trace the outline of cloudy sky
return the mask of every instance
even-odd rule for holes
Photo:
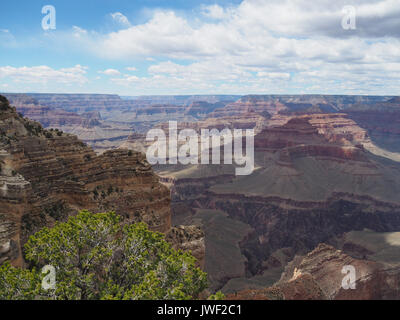
[[[113,93],[125,95],[174,94],[290,94],[313,93],[336,94],[377,94],[400,95],[400,0],[234,0],[230,1],[156,0],[79,0],[16,1],[2,1],[0,25],[0,92],[34,92]],[[41,23],[44,17],[46,26],[51,22],[41,10],[46,4],[55,7],[55,29],[44,30]],[[350,17],[353,9],[355,13],[355,20]],[[348,28],[354,21],[356,29]]]

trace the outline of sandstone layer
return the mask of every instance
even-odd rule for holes
[[[261,129],[255,136],[255,171],[249,176],[235,176],[233,166],[226,165],[156,166],[162,182],[170,186],[173,193],[173,215],[186,216],[189,221],[200,217],[189,213],[188,208],[226,213],[229,218],[245,224],[250,231],[239,239],[241,253],[245,260],[245,271],[231,278],[235,273],[219,273],[217,266],[207,269],[207,259],[215,260],[210,255],[213,251],[207,251],[207,229],[206,234],[206,270],[213,276],[218,288],[228,292],[248,286],[262,287],[278,278],[284,267],[297,254],[304,254],[322,242],[327,241],[345,232],[367,228],[381,232],[398,230],[400,226],[400,205],[398,195],[400,191],[400,164],[372,155],[363,145],[369,141],[368,133],[343,113],[327,114],[314,114],[293,116],[275,115],[286,120],[284,124]]]
[[[22,248],[28,236],[45,226],[52,226],[56,221],[65,219],[83,208],[94,212],[115,211],[123,217],[125,223],[143,221],[147,223],[151,230],[166,233],[171,232],[170,193],[168,188],[159,183],[159,179],[152,169],[143,153],[125,150],[108,151],[99,156],[89,147],[72,135],[53,130],[46,130],[38,123],[19,116],[4,97],[0,98],[0,263],[9,260],[16,265],[23,265]],[[185,237],[177,239],[171,236],[175,246],[195,251],[201,262],[204,244],[197,228],[184,231]]]
[[[241,291],[226,297],[231,300],[243,299],[250,300],[256,299],[261,300],[376,300],[399,299],[398,287],[400,278],[400,266],[390,268],[383,264],[375,261],[356,259],[333,247],[322,243],[318,245],[315,249],[304,256],[296,256],[286,267],[280,279],[274,286],[262,289]],[[354,277],[345,278],[349,275],[349,267],[355,271]]]

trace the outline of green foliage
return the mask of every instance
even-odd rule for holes
[[[35,122],[25,119],[22,120],[24,121],[23,123],[26,129],[29,133],[30,135],[39,136],[44,131],[41,125]]]
[[[49,139],[53,138],[53,136],[51,132],[49,131],[45,131],[45,133],[44,133],[46,138]]]
[[[94,198],[97,199],[98,195],[99,195],[97,189],[94,189],[93,192]]]
[[[39,274],[37,273],[35,269],[32,270],[16,268],[13,267],[7,262],[0,266],[0,300],[22,300],[27,299],[31,300],[35,299],[38,295],[40,291],[40,287],[41,283]]]
[[[48,215],[57,220],[61,220],[61,219],[65,218],[67,209],[65,203],[61,201],[60,201],[56,203],[51,205],[52,206],[46,207],[44,208],[44,212]]]
[[[223,300],[225,299],[225,295],[220,291],[219,291],[214,294],[210,296],[209,296],[208,300]]]
[[[127,225],[122,225],[120,216],[113,213],[93,214],[87,211],[83,211],[74,217],[70,217],[66,223],[58,223],[52,228],[45,228],[31,236],[25,246],[26,258],[37,268],[41,268],[45,265],[53,265],[56,269],[56,287],[43,295],[43,289],[40,294],[40,298],[67,299],[79,300],[84,299],[189,299],[196,298],[206,287],[206,274],[199,269],[195,267],[195,260],[190,254],[175,250],[164,239],[164,235],[149,231],[146,225],[142,223]],[[5,278],[0,278],[0,288],[13,287],[16,293],[6,294],[0,290],[0,299],[8,298],[29,299],[38,294],[37,283],[38,276],[35,271],[12,269],[7,264]],[[18,287],[22,282],[24,290],[18,295]]]
[[[113,193],[113,188],[111,185],[108,187],[107,194],[110,195]]]
[[[9,109],[9,103],[8,101],[5,97],[0,95],[0,111],[5,111]]]

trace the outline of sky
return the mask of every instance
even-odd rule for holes
[[[226,0],[222,1],[164,0],[62,0],[15,0],[2,2],[0,6],[0,92],[87,93],[105,93],[129,96],[145,95],[210,94],[344,94],[400,95],[400,0]],[[55,9],[55,19],[48,19],[49,10],[42,13],[43,7],[50,5]],[[51,22],[55,25],[53,29],[47,29]]]

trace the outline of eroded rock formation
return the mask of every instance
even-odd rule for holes
[[[235,176],[231,166],[221,165],[201,165],[188,167],[170,166],[160,166],[159,171],[162,181],[170,186],[174,192],[173,207],[181,216],[180,207],[175,205],[185,203],[187,207],[220,211],[227,213],[230,219],[242,222],[252,230],[240,240],[241,253],[245,257],[246,273],[236,283],[243,283],[248,279],[264,277],[273,280],[278,271],[272,274],[271,270],[282,268],[297,254],[304,254],[319,244],[345,232],[367,228],[380,232],[395,231],[400,228],[400,205],[398,195],[400,191],[400,165],[372,155],[362,146],[369,138],[367,133],[344,114],[319,114],[292,116],[276,115],[281,118],[286,117],[286,123],[278,126],[266,127],[255,136],[255,162],[256,170],[249,176]],[[229,292],[234,286],[226,274],[221,273],[214,279],[219,283],[229,283]]]
[[[4,97],[0,97],[0,262],[9,260],[16,265],[23,265],[22,247],[28,236],[45,226],[51,226],[58,220],[62,220],[82,209],[87,209],[95,212],[114,211],[122,215],[126,223],[141,221],[146,222],[152,230],[167,233],[171,231],[170,196],[168,188],[162,185],[147,161],[143,153],[125,150],[113,150],[97,156],[92,149],[72,135],[43,129],[39,123],[20,117]],[[202,259],[202,238],[198,235],[199,231],[193,229],[185,232],[181,242],[175,241],[176,246],[192,249],[198,253],[198,259]],[[193,231],[193,235],[188,231]]]
[[[400,277],[400,266],[389,266],[378,262],[365,259],[356,259],[329,245],[321,243],[314,250],[303,256],[296,256],[286,267],[280,279],[274,286],[263,289],[241,291],[235,294],[230,294],[227,298],[232,300],[241,299],[276,300],[280,299],[291,300],[363,300],[400,299],[398,288]],[[355,273],[353,278],[348,277],[349,267],[354,268]]]
[[[327,299],[335,299],[339,300],[346,299],[368,300],[383,299],[399,299],[398,287],[400,278],[400,267],[391,267],[375,261],[356,259],[331,246],[324,244],[319,244],[315,249],[303,257],[296,257],[286,268],[277,286],[283,286],[294,279],[306,274],[312,277],[320,287]],[[342,273],[343,268],[348,266],[354,267],[355,272],[354,287],[343,287],[343,280],[348,273],[347,269]]]

